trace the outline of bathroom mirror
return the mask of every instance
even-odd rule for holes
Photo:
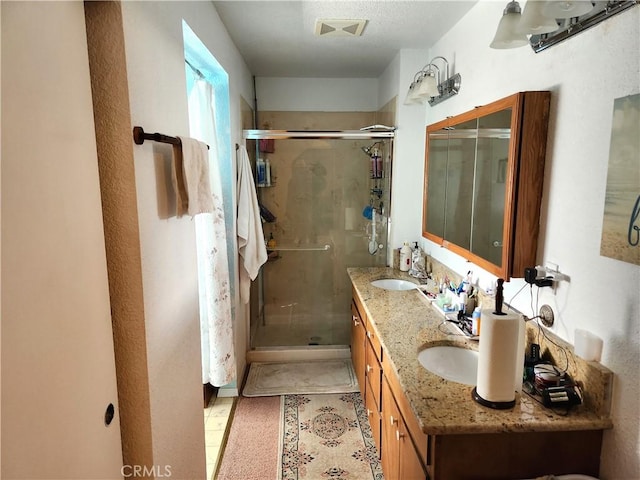
[[[536,265],[537,242],[549,109],[550,92],[521,92],[490,104],[428,126],[426,132],[423,220],[423,236],[473,262],[488,271],[503,278],[523,277],[525,267]]]

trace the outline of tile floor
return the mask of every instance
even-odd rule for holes
[[[221,459],[222,447],[228,424],[235,401],[235,397],[217,397],[212,399],[208,407],[204,409],[205,442],[206,448],[206,457],[207,479],[212,480],[216,471],[218,463]]]

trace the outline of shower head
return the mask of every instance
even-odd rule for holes
[[[372,152],[373,148],[377,145],[379,145],[383,142],[376,142],[369,146],[361,147],[362,150],[366,155],[370,157],[372,154]]]

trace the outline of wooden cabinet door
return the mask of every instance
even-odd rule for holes
[[[381,390],[382,368],[371,344],[367,339],[365,342],[365,375],[367,379],[367,386],[366,388],[371,390],[374,399],[379,411],[381,410]]]
[[[351,356],[354,369],[361,393],[364,398],[365,392],[365,346],[366,338],[365,327],[354,303],[351,304],[352,315],[351,338]]]
[[[365,407],[376,446],[379,459],[381,456],[381,449],[382,445],[381,436],[381,415],[377,405],[373,397],[373,393],[368,384],[365,396]]]
[[[388,384],[384,377],[382,380],[382,410],[381,414],[382,432],[382,444],[381,461],[384,475],[386,480],[400,480],[400,444],[397,437],[398,433],[400,414]]]
[[[399,478],[403,480],[425,480],[427,476],[419,457],[418,453],[414,447],[407,427],[401,417],[399,423],[399,427],[397,435],[397,440],[399,444]]]
[[[382,378],[382,452],[381,459],[383,471],[386,480],[423,480],[427,477],[419,455],[413,444],[407,427],[398,408],[386,378]]]

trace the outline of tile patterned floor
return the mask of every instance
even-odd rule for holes
[[[206,448],[206,455],[207,479],[212,480],[221,456],[221,448],[234,403],[235,397],[212,398],[208,407],[204,409],[205,442]]]

